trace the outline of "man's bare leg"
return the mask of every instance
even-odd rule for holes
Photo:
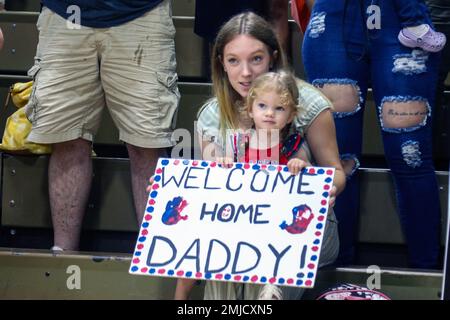
[[[187,300],[189,299],[189,295],[197,280],[193,279],[179,278],[177,281],[176,289],[175,293],[174,300]]]
[[[78,250],[82,223],[89,195],[92,177],[91,142],[84,140],[78,139],[62,143],[54,144],[49,164],[49,192],[50,202],[54,232],[54,245],[65,250]]]
[[[159,157],[165,155],[164,149],[154,149],[137,147],[129,144],[127,146],[130,161],[132,188],[137,219],[139,225],[143,219],[148,193],[146,190],[150,176],[153,175],[157,162]]]

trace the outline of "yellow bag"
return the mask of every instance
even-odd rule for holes
[[[7,119],[0,149],[8,151],[14,151],[14,153],[29,154],[27,153],[38,154],[47,154],[51,153],[51,145],[31,143],[26,140],[31,130],[32,126],[25,113],[25,108],[23,108],[28,102],[32,89],[33,81],[25,83],[17,83],[12,86],[9,93],[13,102],[19,109],[15,112]],[[7,107],[9,98],[4,106]]]
[[[10,89],[10,93],[12,100],[14,104],[17,108],[21,108],[23,107],[28,103],[32,90],[33,81],[29,81],[31,82],[21,83],[17,83],[13,85]]]

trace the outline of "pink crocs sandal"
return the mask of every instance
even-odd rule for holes
[[[439,32],[434,31],[429,25],[426,25],[428,29],[426,33],[422,37],[418,37],[413,33],[406,28],[401,30],[398,35],[398,41],[405,46],[412,48],[419,47],[426,51],[431,52],[438,52],[443,49],[446,43],[446,38],[444,34]]]

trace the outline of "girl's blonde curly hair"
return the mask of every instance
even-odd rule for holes
[[[248,94],[246,104],[247,111],[249,114],[252,110],[253,103],[256,98],[261,92],[274,91],[280,95],[282,105],[287,108],[290,108],[293,112],[297,113],[299,109],[298,101],[299,95],[298,89],[295,78],[290,72],[284,71],[277,72],[269,72],[260,76],[254,80]]]

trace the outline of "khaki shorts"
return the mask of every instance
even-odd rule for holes
[[[92,141],[100,123],[103,107],[106,105],[120,133],[120,140],[139,147],[150,148],[160,148],[174,145],[171,136],[175,125],[176,113],[180,96],[178,91],[174,40],[175,31],[171,17],[170,1],[166,0],[141,17],[120,26],[102,29],[83,27],[76,29],[67,27],[66,20],[45,7],[38,18],[39,41],[35,62],[29,73],[35,80],[33,91],[26,109],[33,128],[28,140],[39,143],[57,143],[81,138]]]

